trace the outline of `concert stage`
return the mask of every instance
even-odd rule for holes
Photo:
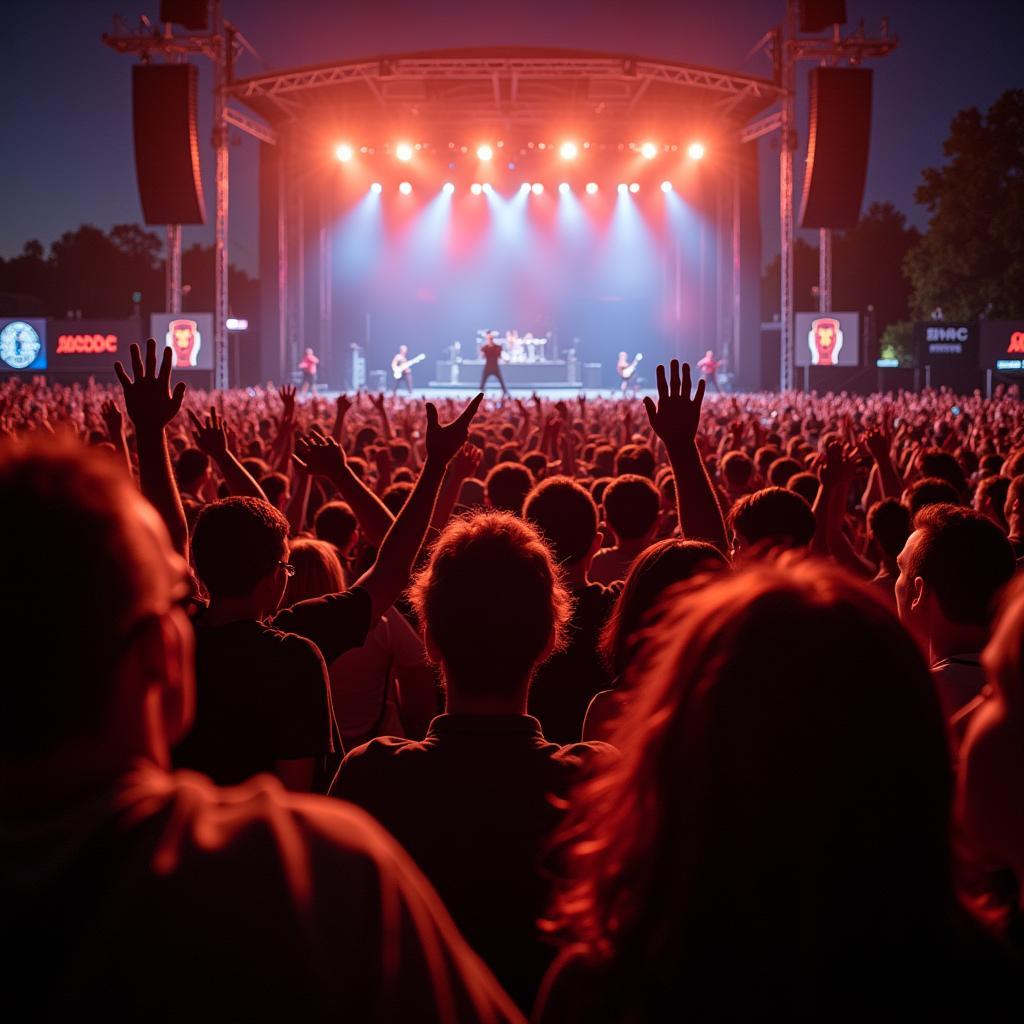
[[[501,371],[508,387],[535,388],[601,386],[601,364],[583,364],[561,360],[528,362],[502,362]],[[480,381],[483,373],[484,361],[479,358],[455,363],[443,360],[437,362],[435,377],[430,386],[471,386]]]

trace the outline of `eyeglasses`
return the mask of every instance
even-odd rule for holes
[[[292,564],[287,562],[279,561],[278,566],[282,567],[289,578],[294,577],[296,572],[296,567]]]

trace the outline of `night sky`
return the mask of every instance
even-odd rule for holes
[[[106,228],[116,223],[141,221],[131,146],[130,60],[103,46],[99,36],[112,25],[113,0],[19,0],[5,5],[6,77],[4,112],[3,216],[0,220],[0,255],[14,255],[30,237],[47,242],[86,221]],[[717,0],[713,3],[601,0],[588,3],[545,0],[512,0],[508,3],[334,2],[327,0],[226,0],[225,10],[274,69],[391,52],[465,46],[532,45],[633,53],[770,76],[767,57],[746,58],[751,46],[783,16],[783,0]],[[913,0],[847,0],[851,23],[863,18],[873,35],[885,14],[902,45],[890,57],[869,63],[875,70],[875,105],[866,202],[890,200],[921,228],[926,218],[911,198],[922,168],[942,162],[942,145],[952,114],[967,106],[987,107],[1005,88],[1024,86],[1021,56],[1024,8],[1020,2],[930,3]],[[256,142],[241,136],[232,151],[231,259],[251,272],[257,267]],[[772,215],[778,160],[762,141],[766,260],[777,246],[777,225]],[[202,159],[212,223],[212,153],[209,147],[209,68],[201,61]],[[806,69],[798,73],[800,144],[806,145]],[[140,7],[119,7],[130,25],[140,11],[156,18],[158,3],[142,0]],[[212,241],[212,226],[186,229],[185,243]],[[239,74],[256,73],[260,66],[250,59],[239,67]]]

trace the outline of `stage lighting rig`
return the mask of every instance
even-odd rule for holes
[[[403,162],[407,162],[411,160],[413,155],[413,148],[409,143],[403,142],[396,145],[395,150],[395,155],[398,160]]]

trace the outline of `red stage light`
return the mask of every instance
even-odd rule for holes
[[[640,148],[641,155],[646,159],[652,159],[658,154],[658,148],[653,142],[645,142]]]
[[[337,146],[335,150],[336,159],[340,162],[346,163],[352,160],[353,156],[353,150],[350,145],[342,143]]]
[[[397,145],[395,149],[395,154],[397,159],[404,162],[408,162],[413,157],[413,148],[409,143],[402,142]]]
[[[706,150],[704,144],[699,141],[695,141],[690,143],[687,149],[687,154],[691,160],[701,160],[705,155]]]
[[[575,159],[578,154],[578,148],[576,143],[571,141],[565,141],[560,148],[560,154],[563,159],[570,160]]]
[[[484,162],[492,160],[493,155],[493,150],[491,146],[487,144],[483,144],[478,147],[476,152],[479,160]]]

